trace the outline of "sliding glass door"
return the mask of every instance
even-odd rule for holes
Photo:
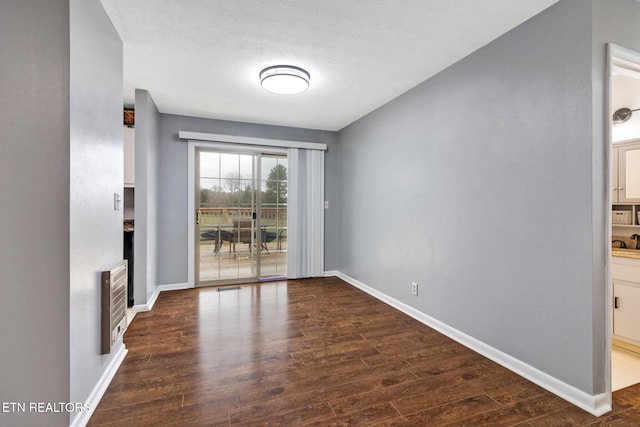
[[[197,149],[195,159],[196,184],[195,249],[195,277],[197,285],[212,285],[248,282],[282,277],[286,277],[287,232],[287,157],[281,156],[242,152],[238,153],[207,149]]]
[[[283,278],[287,277],[287,214],[288,206],[287,169],[288,164],[286,156],[263,155],[260,156],[259,205],[259,226],[261,242],[260,261],[260,273],[262,279],[272,279]]]

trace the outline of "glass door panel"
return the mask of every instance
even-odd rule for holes
[[[255,153],[233,153],[200,149],[196,156],[196,179],[198,195],[196,210],[196,285],[237,283],[263,279],[286,278],[287,257],[287,157]]]
[[[255,155],[247,154],[227,153],[199,150],[197,157],[198,163],[199,201],[196,222],[196,231],[198,239],[196,250],[196,284],[245,282],[258,277],[257,258],[254,253],[255,241],[254,230],[256,226],[253,216],[256,209],[255,191],[256,161]]]
[[[263,279],[272,278],[285,278],[287,274],[287,170],[288,165],[286,156],[262,155],[260,161],[260,225],[261,249],[260,253],[261,275]]]

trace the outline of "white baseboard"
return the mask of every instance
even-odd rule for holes
[[[324,277],[338,277],[339,275],[339,271],[335,270],[331,270],[329,271],[325,271],[324,273]]]
[[[157,285],[154,291],[148,299],[147,304],[146,303],[147,310],[145,311],[151,311],[160,293],[160,287],[158,286]]]
[[[159,285],[157,289],[160,292],[166,291],[181,290],[192,288],[195,286],[188,284],[190,283],[178,283],[176,284],[171,284]]]
[[[178,290],[182,290],[187,289],[190,287],[188,283],[179,283],[177,284],[169,284],[161,285],[157,286],[154,292],[150,298],[148,304],[147,302],[148,310],[146,311],[150,311],[155,303],[160,293],[160,292]]]
[[[159,291],[157,287],[156,289],[147,303],[134,305],[131,309],[135,316],[135,313],[146,312],[150,311],[155,303],[155,301],[159,295]]]
[[[586,393],[517,359],[431,317],[408,305],[385,294],[341,272],[337,272],[337,276],[346,282],[393,307],[461,344],[497,363],[569,402],[594,415],[599,416],[611,411],[611,402],[607,393],[592,395]]]
[[[86,403],[89,410],[86,412],[81,412],[75,417],[69,427],[85,427],[100,402],[101,399],[123,361],[128,351],[122,342],[117,352],[107,367],[95,386],[88,398]]]
[[[73,421],[70,427],[81,427],[87,424],[94,411],[112,380],[119,367],[123,361],[128,351],[123,343],[94,388],[87,401],[89,411],[78,414]],[[173,284],[161,285],[157,287],[146,304],[135,305],[131,308],[135,317],[135,313],[151,311],[161,291],[181,290],[191,288],[188,283],[181,283],[179,284]]]
[[[146,304],[134,305],[132,309],[134,313],[151,311],[160,293],[164,291],[181,290],[188,289],[194,287],[186,283],[180,283],[176,284],[171,284],[161,285],[157,286],[153,293],[151,295],[148,302]]]
[[[147,304],[142,304],[138,305],[135,305],[131,307],[132,312],[133,311],[135,317],[136,312],[137,313],[151,311]]]

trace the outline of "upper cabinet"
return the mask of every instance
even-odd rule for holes
[[[135,187],[135,128],[125,127],[124,128],[124,187]]]
[[[640,140],[636,140],[614,145],[612,152],[612,204],[629,203],[640,203]]]

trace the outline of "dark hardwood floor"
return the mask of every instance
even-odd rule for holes
[[[125,339],[129,352],[88,424],[94,426],[429,426],[435,425],[498,426],[640,426],[640,385],[614,392],[613,411],[598,419],[336,278],[325,278],[240,286],[241,290],[195,289],[162,293],[151,312],[138,314],[126,332]]]

